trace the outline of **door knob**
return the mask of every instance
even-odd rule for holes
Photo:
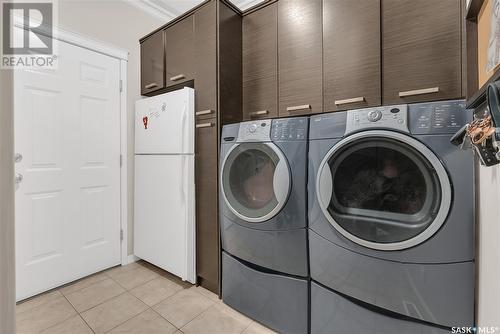
[[[21,183],[23,179],[23,175],[19,173],[16,173],[15,178],[15,183],[17,184]]]
[[[14,157],[15,164],[16,163],[18,163],[22,161],[23,157],[20,153],[16,153]]]

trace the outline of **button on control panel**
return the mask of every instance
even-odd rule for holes
[[[408,132],[407,119],[407,112],[408,108],[407,105],[400,105],[396,106],[370,108],[347,111],[346,128],[346,134],[362,130],[374,128],[384,128],[395,129],[401,131]]]
[[[304,117],[299,118],[283,119],[278,119],[273,121],[271,133],[271,137],[273,141],[287,141],[306,140],[308,131],[308,119]]]

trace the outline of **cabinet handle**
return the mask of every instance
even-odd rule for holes
[[[355,103],[363,102],[365,101],[365,97],[363,96],[359,97],[351,98],[349,99],[335,100],[335,105],[339,105]]]
[[[405,97],[419,95],[427,94],[432,93],[438,93],[439,91],[439,87],[431,87],[433,88],[428,88],[415,90],[405,91],[399,92],[399,97]]]
[[[155,82],[153,83],[151,83],[147,85],[145,85],[145,89],[150,89],[158,86],[159,85]]]
[[[306,109],[311,109],[311,105],[298,105],[300,106],[296,106],[288,107],[287,106],[286,111],[290,112]]]
[[[249,116],[252,117],[263,115],[267,115],[268,114],[268,110],[260,110],[262,111],[257,111],[249,113]]]
[[[203,111],[198,111],[194,114],[197,116],[205,115],[213,113],[213,110],[201,110]]]
[[[181,74],[174,76],[169,79],[172,81],[177,81],[185,78],[185,75],[184,74]]]
[[[196,128],[204,128],[211,127],[215,124],[211,122],[209,123],[204,123],[196,124]]]

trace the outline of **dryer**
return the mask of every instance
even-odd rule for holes
[[[474,325],[474,190],[473,157],[469,151],[461,151],[449,142],[450,136],[472,118],[463,101],[440,102],[363,109],[311,117],[310,123],[309,166],[309,240],[311,277],[314,282],[311,288],[311,333],[337,333],[349,331],[361,331],[369,333],[416,333],[449,332],[449,327]]]
[[[307,215],[307,143],[309,122],[307,117],[257,121],[224,126],[222,133],[220,172],[221,213],[220,218],[223,254],[222,259],[222,297],[225,303],[276,330],[288,333],[306,333],[308,329],[308,278]]]

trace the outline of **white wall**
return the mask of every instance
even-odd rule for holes
[[[487,326],[500,327],[500,165],[492,167],[485,167],[481,166],[477,167],[478,173],[478,186],[477,197],[478,223],[477,227],[478,241],[478,289],[477,293],[478,299],[477,305],[478,319],[478,326]]]
[[[134,162],[133,158],[134,146],[134,109],[135,101],[140,98],[140,57],[139,38],[166,23],[140,10],[123,0],[59,0],[59,26],[64,29],[116,46],[129,52],[127,87],[128,96],[127,100],[128,124],[128,187],[129,191],[128,202],[128,226],[129,236],[128,253],[132,255],[133,249],[133,189]]]
[[[14,243],[15,239],[14,230],[14,199],[13,126],[12,89],[12,71],[0,70],[0,333],[15,333],[15,264],[14,251],[15,247]]]

